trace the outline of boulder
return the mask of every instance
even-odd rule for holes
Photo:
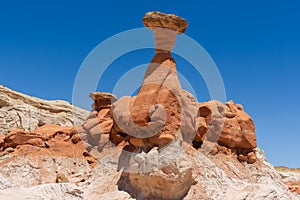
[[[179,33],[184,33],[188,25],[188,22],[184,19],[180,17],[173,14],[167,14],[159,12],[149,12],[147,13],[146,13],[143,19],[143,22],[145,26],[150,28],[152,29],[156,27],[170,29],[175,31]]]
[[[130,171],[128,175],[132,188],[139,193],[147,197],[151,197],[155,199],[182,199],[187,193],[192,185],[196,183],[192,175],[192,164],[185,152],[181,150],[180,142],[176,141],[160,151],[155,148],[151,149],[148,153],[140,152],[142,153],[135,153],[131,156],[130,165]]]
[[[240,104],[236,104],[232,101],[227,102],[225,105],[220,102],[213,100],[215,101],[204,102],[199,104],[200,119],[202,120],[199,128],[202,127],[202,131],[206,130],[205,129],[204,122],[203,118],[204,118],[207,126],[207,133],[205,134],[211,135],[211,139],[209,139],[213,141],[215,140],[220,144],[228,147],[232,149],[253,149],[257,147],[256,139],[255,128],[253,121],[249,115],[245,112]],[[202,134],[198,134],[194,141],[203,142],[204,137],[203,131]]]
[[[109,93],[101,92],[93,92],[91,93],[90,93],[89,97],[94,100],[93,109],[93,110],[98,111],[99,111],[103,108],[106,108],[111,106],[114,101],[115,103],[116,98],[115,96]]]

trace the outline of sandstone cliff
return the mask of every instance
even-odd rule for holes
[[[0,134],[6,134],[10,128],[16,128],[16,127],[31,131],[43,125],[48,124],[53,124],[69,126],[77,124],[81,124],[85,119],[88,114],[88,111],[72,106],[71,104],[65,101],[57,100],[48,101],[26,95],[12,90],[0,84]]]

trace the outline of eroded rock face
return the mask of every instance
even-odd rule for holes
[[[285,183],[288,187],[291,192],[294,192],[298,194],[299,196],[300,194],[300,181],[288,181],[290,182],[285,182]]]
[[[175,141],[180,143],[179,149],[182,149],[182,143],[185,142],[192,145],[196,148],[200,148],[204,141],[209,141],[204,145],[212,144],[208,149],[212,148],[209,152],[215,155],[222,153],[228,153],[233,155],[241,162],[254,163],[257,159],[256,154],[252,151],[256,146],[256,139],[253,121],[243,110],[242,105],[236,105],[231,101],[226,103],[225,105],[217,101],[212,101],[204,103],[198,105],[193,96],[188,93],[183,91],[178,79],[176,69],[176,64],[171,55],[171,51],[176,41],[176,34],[184,32],[187,25],[184,19],[171,15],[155,12],[146,14],[143,20],[145,25],[154,31],[154,36],[156,47],[155,51],[156,53],[146,71],[142,85],[136,97],[123,97],[112,105],[113,122],[113,126],[110,133],[110,140],[117,145],[123,141],[128,141],[135,149],[133,152],[134,156],[129,163],[130,167],[128,175],[132,187],[140,192],[156,198],[178,198],[184,193],[177,188],[172,193],[172,197],[167,191],[175,187],[164,177],[161,166],[157,164],[154,158],[147,158],[154,155],[158,156],[158,164],[161,160],[158,152],[166,148]],[[167,190],[163,193],[151,185],[153,177],[161,180],[162,185],[169,186],[163,189]],[[186,179],[182,179],[181,182],[189,188],[191,186]],[[220,147],[213,148],[213,144],[217,143],[222,146],[225,146],[225,151]],[[179,170],[173,174],[177,177],[181,177],[182,172]],[[166,167],[172,168],[173,163],[169,163]],[[148,166],[150,161],[154,162],[153,166]],[[161,176],[158,178],[156,174],[158,170]],[[141,184],[149,186],[143,188],[139,186]],[[152,149],[158,148],[157,152]],[[146,169],[151,171],[145,173]],[[232,149],[227,152],[227,148]]]
[[[23,128],[14,129],[5,135],[0,135],[0,199],[18,199],[23,198],[46,199],[121,199],[125,200],[142,199],[182,199],[186,200],[203,199],[237,200],[252,199],[299,199],[297,180],[276,171],[266,160],[261,150],[256,147],[255,129],[253,121],[244,111],[242,106],[231,101],[224,104],[217,101],[212,101],[198,104],[192,95],[182,90],[176,74],[176,64],[170,52],[175,43],[176,33],[184,32],[187,24],[184,20],[176,16],[159,13],[147,13],[143,22],[155,32],[156,54],[148,68],[141,88],[137,97],[123,97],[115,102],[116,97],[107,93],[96,92],[89,95],[94,101],[92,112],[81,125],[64,127],[54,124],[41,125],[33,131],[27,131]],[[0,98],[0,107],[6,108],[10,106],[5,99]],[[53,111],[52,107],[44,106],[45,110]],[[32,106],[37,106],[33,100]],[[6,121],[5,116],[1,121]]]
[[[96,92],[91,92],[90,96],[94,101],[92,107],[93,109],[89,115],[86,120],[82,125],[77,127],[78,132],[81,140],[87,149],[89,151],[95,153],[98,151],[101,152],[105,146],[110,145],[109,139],[109,135],[112,129],[113,121],[111,111],[112,103],[116,101],[116,97],[110,93]]]
[[[185,151],[177,147],[173,149],[163,148],[159,152],[157,148],[153,148],[148,152],[137,152],[130,158],[132,170],[139,173],[127,174],[127,178],[123,183],[119,183],[121,174],[118,164],[122,153],[122,144],[118,147],[110,146],[101,150],[97,162],[85,149],[76,131],[80,127],[63,127],[55,125],[47,125],[30,132],[19,129],[12,130],[0,139],[1,152],[0,161],[0,199],[14,199],[24,197],[49,199],[53,198],[80,199],[84,198],[91,199],[106,199],[110,198],[123,199],[145,199],[151,196],[149,191],[153,191],[153,195],[168,198],[183,195],[182,199],[188,200],[195,199],[206,199],[210,198],[224,200],[236,199],[241,200],[247,198],[260,200],[264,198],[275,199],[298,199],[299,195],[290,193],[288,189],[297,192],[296,175],[288,178],[286,174],[279,174],[264,158],[260,150],[256,148],[253,152],[258,159],[255,163],[239,162],[235,153],[231,153],[234,149],[218,145],[208,154],[202,152],[202,148]],[[106,107],[98,112],[92,111],[87,120],[97,117],[101,113],[102,118],[112,119],[107,113]],[[196,104],[188,93],[183,92],[190,104]],[[135,186],[123,191],[119,185],[130,185]],[[202,109],[202,117],[203,124],[207,115],[204,111],[209,109]],[[181,181],[186,184],[178,188],[174,181]],[[147,185],[143,190],[140,185]],[[158,191],[165,191],[159,195]],[[175,193],[173,186],[177,188]],[[150,172],[151,176],[147,176]]]
[[[142,152],[142,153],[133,154],[130,161],[130,172],[128,175],[131,185],[136,191],[141,191],[142,195],[146,197],[150,197],[164,199],[181,199],[185,196],[192,185],[196,183],[192,175],[193,165],[186,154],[181,148],[180,142],[176,141],[160,151],[159,152],[156,147],[152,149],[147,153]]]
[[[48,124],[54,124],[67,126],[71,126],[80,124],[84,121],[87,116],[89,112],[85,110],[72,106],[71,104],[65,101],[56,100],[50,101],[44,100],[26,95],[9,89],[1,85],[0,86],[0,135],[5,134],[12,128],[22,128],[29,131],[33,130],[43,125]]]
[[[226,146],[230,148],[248,149],[252,149],[257,147],[256,140],[255,129],[253,121],[247,113],[246,114],[240,104],[235,104],[231,101],[227,102],[225,105],[215,100],[213,101],[205,102],[199,104],[200,117],[201,123],[203,128],[199,132],[199,138],[203,137],[206,133],[205,131],[207,125],[210,129],[209,125],[210,126],[214,126],[214,118],[224,118],[223,126],[219,127],[220,128],[219,132],[221,133],[218,138],[218,143]],[[215,117],[219,115],[221,117]],[[206,127],[204,122],[204,121],[206,122]]]
[[[116,101],[116,97],[113,95],[109,93],[101,92],[94,92],[90,93],[89,97],[94,100],[94,102],[92,106],[93,110],[98,112],[102,109],[106,108],[110,108],[113,102],[114,103]]]
[[[170,151],[164,155],[165,149],[174,149],[171,145],[176,144],[177,151],[181,151],[182,143],[191,143],[195,136],[197,130],[198,108],[196,101],[192,95],[182,90],[177,74],[175,61],[172,57],[171,52],[176,40],[176,34],[184,32],[188,23],[183,19],[174,15],[168,15],[161,13],[154,12],[152,13],[147,13],[143,19],[145,25],[154,31],[154,36],[156,47],[155,51],[156,53],[146,71],[142,85],[136,97],[133,99],[129,97],[124,97],[119,100],[113,105],[112,110],[114,122],[110,137],[112,142],[117,144],[123,140],[128,141],[135,149],[129,163],[129,170],[128,175],[132,188],[141,193],[154,198],[165,199],[175,199],[182,198],[187,192],[193,182],[191,165],[188,165],[186,160],[178,153]]]
[[[156,48],[156,53],[149,66],[146,71],[142,85],[137,95],[133,100],[128,97],[123,97],[115,103],[112,110],[114,121],[113,130],[111,138],[115,138],[114,143],[116,143],[122,139],[118,140],[116,136],[119,132],[128,136],[129,142],[137,148],[146,146],[150,148],[157,147],[161,148],[175,140],[180,140],[192,138],[196,131],[196,122],[198,111],[197,105],[189,102],[196,102],[191,94],[188,95],[182,91],[177,75],[175,62],[171,55],[171,50],[175,43],[177,30],[183,32],[188,23],[183,19],[177,16],[154,12],[146,14],[143,20],[146,26],[154,29]]]
[[[60,158],[54,155],[43,161],[35,159],[37,157],[26,156],[18,157],[12,160],[12,154],[0,157],[0,199],[17,199],[23,197],[42,199],[60,198],[71,199],[121,199],[126,200],[143,199],[147,199],[146,195],[142,193],[132,193],[128,190],[123,191],[118,185],[121,174],[118,170],[118,161],[122,152],[121,148],[116,147],[108,149],[104,149],[99,158],[95,167],[91,168],[78,161],[76,157],[74,159],[63,157]],[[282,179],[278,172],[264,159],[259,150],[255,151],[260,161],[252,164],[238,162],[233,155],[228,154],[206,155],[198,151],[194,150],[184,155],[189,164],[184,166],[192,166],[192,176],[196,182],[191,187],[188,192],[182,199],[184,200],[205,199],[228,200],[236,199],[237,200],[252,199],[256,200],[267,199],[299,199],[300,195],[296,195],[296,193],[291,193],[283,183]],[[67,176],[69,183],[55,183],[56,175],[55,170],[62,172]],[[40,168],[46,170],[41,173],[46,173],[48,178],[42,182],[39,178],[39,172]],[[84,182],[77,182],[81,177],[85,176],[85,171],[87,175]],[[121,184],[129,186],[128,179]],[[75,171],[72,178],[68,173],[72,174],[72,171]],[[155,184],[152,184],[146,188],[149,188]],[[76,172],[81,169],[80,173]],[[73,162],[77,163],[75,166]]]
[[[16,129],[9,132],[5,137],[2,144],[0,146],[0,174],[6,177],[13,179],[15,184],[29,187],[31,186],[48,183],[60,183],[65,182],[80,183],[88,178],[91,168],[96,165],[96,159],[89,154],[82,143],[81,143],[75,127],[65,127],[52,124],[45,125],[31,132],[27,132],[21,129]],[[6,156],[8,158],[3,160]]]
[[[250,116],[245,112],[240,104],[236,104],[232,101],[228,101],[225,105],[220,102],[214,100],[209,102],[199,103],[200,118],[199,119],[199,127],[194,142],[202,143],[206,139],[210,141],[215,142],[230,149],[234,149],[237,154],[237,158],[242,162],[254,163],[257,159],[254,153],[253,154],[253,149],[257,147],[255,129],[254,123]]]
[[[279,173],[282,178],[283,181],[287,186],[291,192],[294,192],[300,195],[300,168],[291,168],[280,166],[274,168],[279,172]]]

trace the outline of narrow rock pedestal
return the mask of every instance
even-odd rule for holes
[[[148,12],[143,19],[145,25],[154,31],[154,35],[156,47],[155,50],[156,53],[148,67],[141,87],[136,98],[126,97],[122,97],[113,105],[112,110],[114,121],[112,139],[114,143],[121,140],[113,140],[116,138],[116,132],[123,136],[127,136],[128,141],[137,148],[144,147],[150,149],[154,147],[162,148],[176,140],[192,142],[197,130],[196,124],[198,115],[198,107],[194,97],[190,94],[182,90],[177,74],[175,60],[172,58],[171,51],[176,41],[176,34],[185,32],[187,21],[175,15],[169,15],[157,12]]]
[[[176,34],[184,32],[187,26],[187,21],[177,16],[165,14],[157,12],[148,12],[143,19],[144,25],[153,30],[156,47],[154,56],[146,71],[142,85],[136,97],[123,97],[113,104],[112,110],[114,123],[111,132],[111,141],[115,143],[121,142],[120,138],[124,137],[135,150],[131,154],[129,159],[127,168],[130,171],[123,174],[130,182],[131,188],[136,194],[143,195],[137,198],[150,197],[156,199],[180,199],[187,193],[190,187],[194,182],[192,175],[192,164],[188,161],[185,153],[182,147],[183,142],[192,143],[197,130],[198,110],[198,106],[194,97],[190,94],[182,90],[177,74],[175,60],[172,58],[171,51],[176,41]]]

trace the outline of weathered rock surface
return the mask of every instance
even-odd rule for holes
[[[205,139],[212,142],[216,142],[220,145],[228,148],[233,150],[237,156],[237,159],[242,162],[246,162],[253,163],[258,159],[253,151],[257,147],[255,129],[254,123],[250,116],[244,111],[243,107],[239,104],[235,104],[232,100],[227,102],[225,105],[218,101],[214,100],[207,102],[199,103],[199,110],[200,114],[198,131],[193,142],[195,148],[199,148]]]
[[[60,184],[45,184],[31,187],[27,188],[23,187],[12,188],[8,188],[1,191],[0,192],[0,199],[11,200],[34,199],[54,199],[75,200],[83,199],[82,192],[79,187],[78,188],[75,184],[67,183],[62,183]]]
[[[183,168],[188,167],[192,164],[192,176],[195,181],[186,195],[182,199],[186,200],[203,199],[229,200],[234,199],[240,200],[247,199],[251,200],[274,199],[295,200],[300,198],[295,193],[291,193],[283,183],[279,174],[263,157],[259,150],[255,151],[260,161],[253,164],[241,163],[232,155],[216,154],[218,155],[205,155],[200,151],[190,150],[185,153],[183,158],[188,161],[185,165],[183,161]],[[111,147],[104,150],[101,154],[95,167],[91,168],[87,167],[90,176],[83,182],[77,183],[76,186],[71,178],[69,183],[45,184],[33,186],[28,186],[31,184],[25,184],[17,180],[21,176],[26,179],[32,180],[31,176],[36,173],[38,177],[37,168],[34,159],[31,159],[24,169],[22,162],[16,163],[13,170],[18,172],[19,176],[14,175],[10,176],[0,174],[0,181],[2,189],[0,191],[0,199],[11,199],[25,195],[38,198],[50,199],[55,197],[59,200],[59,195],[65,199],[141,199],[147,199],[147,194],[139,193],[128,185],[129,182],[122,180],[122,172],[118,170],[119,159],[123,151],[121,147]],[[3,163],[8,158],[0,157]],[[145,187],[151,188],[152,182],[150,185]],[[68,169],[73,169],[69,165]],[[179,155],[175,153],[174,157]]]
[[[170,52],[175,43],[176,34],[184,32],[188,22],[177,16],[154,12],[146,14],[144,21],[145,25],[154,30],[156,53],[148,69],[137,97],[123,97],[117,101],[114,95],[98,92],[91,93],[90,97],[94,100],[93,109],[84,122],[77,126],[63,126],[39,123],[34,131],[30,122],[28,127],[24,127],[23,118],[26,122],[32,117],[24,114],[19,127],[0,136],[0,199],[125,199],[149,200],[154,199],[177,199],[190,200],[198,199],[243,200],[280,199],[287,200],[299,199],[296,175],[286,176],[278,172],[266,160],[261,150],[257,148],[254,124],[251,118],[244,112],[243,107],[230,101],[225,104],[217,101],[212,101],[198,104],[192,95],[182,90],[177,77],[176,66]],[[33,109],[35,113],[47,113],[51,122],[53,112],[58,117],[63,117],[71,111],[60,103],[50,104],[51,102],[28,97],[1,87],[7,94],[0,97],[1,112],[16,109],[15,105],[21,105],[16,115],[24,113],[27,107]],[[7,113],[1,117],[3,123],[12,121]],[[63,123],[70,123],[67,119]]]
[[[130,169],[126,176],[128,176],[131,186],[134,190],[139,192],[146,197],[150,197],[162,199],[182,199],[187,193],[192,185],[196,183],[192,175],[193,169],[193,165],[186,154],[181,148],[179,141],[176,141],[160,151],[155,148],[151,149],[148,153],[141,152],[143,153],[132,154],[130,161]]]
[[[225,105],[217,101],[206,102],[198,105],[193,96],[182,90],[177,75],[175,62],[171,55],[171,51],[175,43],[176,35],[180,23],[185,21],[178,17],[157,13],[147,13],[143,20],[145,25],[153,29],[156,48],[156,53],[146,71],[142,85],[136,97],[123,97],[113,104],[112,109],[113,124],[110,134],[110,141],[117,145],[123,142],[130,143],[122,150],[126,151],[131,148],[128,154],[122,181],[130,182],[130,188],[123,189],[136,196],[138,192],[143,197],[158,199],[182,199],[189,191],[195,179],[191,176],[193,167],[188,161],[195,158],[187,159],[188,155],[179,153],[185,149],[185,144],[192,145],[197,149],[204,145],[204,152],[215,156],[230,155],[236,162],[254,164],[258,159],[253,149],[257,147],[254,124],[252,120],[244,111],[242,106],[229,101]],[[178,144],[175,153],[172,147],[174,143]],[[215,198],[225,198],[218,195]],[[259,198],[259,194],[252,197]],[[123,165],[125,161],[119,161]],[[164,155],[165,151],[169,152]]]
[[[205,102],[199,104],[200,118],[202,126],[199,127],[197,141],[202,142],[208,128],[207,137],[211,137],[215,132],[220,132],[217,138],[217,142],[222,145],[226,146],[230,148],[247,149],[253,149],[257,147],[255,129],[254,123],[250,116],[245,112],[240,104],[235,104],[232,100],[227,102],[225,105],[215,100],[213,101]],[[211,129],[213,133],[210,132],[210,128]],[[207,139],[214,141],[214,139]],[[206,124],[203,122],[206,121]],[[216,126],[220,124],[220,126]]]
[[[154,37],[156,46],[155,51],[156,53],[146,71],[142,85],[136,97],[134,98],[124,97],[114,103],[112,108],[113,126],[111,130],[110,137],[111,141],[117,145],[123,141],[128,141],[130,146],[134,149],[134,153],[130,156],[128,170],[123,176],[127,177],[133,189],[144,196],[156,199],[179,199],[184,197],[194,182],[192,175],[192,164],[187,160],[182,152],[183,143],[191,144],[197,131],[198,107],[196,100],[192,95],[182,90],[177,74],[175,61],[172,57],[171,52],[176,40],[176,36],[177,32],[184,32],[188,23],[183,19],[174,15],[168,15],[161,13],[154,12],[152,13],[147,13],[143,19],[144,24],[154,30]],[[176,147],[172,146],[177,143]]]
[[[275,168],[279,173],[282,178],[282,179],[286,185],[287,185],[290,190],[291,191],[296,193],[300,195],[300,168],[291,168],[280,166],[276,167]]]
[[[67,182],[80,183],[88,178],[91,168],[96,165],[96,159],[89,154],[82,143],[79,141],[74,140],[78,135],[76,131],[76,127],[64,127],[56,125],[45,125],[32,132],[27,132],[20,129],[13,130],[5,136],[3,144],[0,147],[0,171],[1,175],[11,179],[14,184],[22,186],[30,186],[48,183],[63,182]]]
[[[184,33],[188,25],[188,22],[184,19],[173,14],[166,14],[159,12],[149,12],[144,16],[143,21],[144,25],[152,29],[156,27],[163,28],[165,28],[173,30],[179,33]]]
[[[0,199],[36,198],[93,199],[147,199],[152,195],[168,198],[174,198],[170,195],[183,195],[182,199],[292,199],[299,199],[296,175],[288,176],[278,172],[267,162],[259,149],[255,148],[250,152],[256,156],[256,162],[252,164],[238,161],[237,148],[231,148],[227,145],[221,146],[215,143],[208,155],[204,148],[210,142],[206,139],[201,140],[203,144],[198,150],[193,149],[177,148],[171,149],[167,146],[159,151],[155,148],[146,153],[142,152],[134,154],[124,149],[124,137],[116,148],[108,139],[113,120],[109,109],[112,105],[105,105],[98,111],[92,111],[83,125],[78,127],[63,127],[56,125],[45,125],[33,131],[26,131],[22,129],[15,129],[0,138],[1,153],[0,160]],[[84,133],[86,137],[94,137],[88,132],[96,126],[102,126],[105,131],[100,134],[99,140],[91,145],[90,153],[85,149],[78,132]],[[211,113],[209,106],[205,107],[200,106],[201,121],[198,131],[203,127],[204,138],[206,138],[207,130],[211,125],[208,120]],[[105,139],[106,144],[97,155],[99,160],[94,159],[90,154]],[[124,153],[130,155],[127,162],[124,158],[125,165],[120,166],[120,160]],[[183,92],[188,102],[192,104],[197,104],[188,93]],[[248,128],[253,126],[247,115],[241,122],[248,121]],[[177,188],[173,181],[180,181],[185,187]],[[166,191],[166,187],[178,190],[175,192]],[[230,114],[228,118],[232,119],[239,116]],[[137,172],[128,174],[128,169]],[[101,123],[109,124],[106,129]],[[226,105],[222,105],[225,111],[231,111],[226,109]],[[242,106],[233,104],[241,110]],[[96,119],[93,126],[92,119]],[[84,126],[90,129],[85,131]],[[141,159],[136,158],[142,155]],[[295,193],[290,193],[289,189]]]
[[[48,124],[55,124],[67,126],[77,125],[82,123],[85,119],[89,112],[85,110],[75,107],[65,101],[57,100],[48,101],[22,94],[0,85],[0,134],[6,134],[10,128],[22,128],[29,131],[33,130],[43,125]]]
[[[136,97],[133,99],[129,97],[124,97],[119,100],[113,105],[112,110],[114,122],[110,138],[116,144],[122,141],[122,136],[125,136],[130,143],[137,148],[146,148],[150,149],[157,146],[160,149],[176,140],[183,141],[192,141],[196,133],[197,128],[198,108],[195,100],[193,96],[183,91],[177,76],[175,60],[172,57],[171,52],[176,40],[176,30],[183,33],[188,23],[183,19],[174,15],[168,15],[156,12],[146,14],[143,20],[145,25],[153,29],[156,46],[156,53],[146,71],[142,85]]]
[[[101,92],[94,92],[90,93],[89,97],[94,100],[94,104],[92,106],[93,110],[97,111],[98,113],[101,109],[106,108],[110,108],[111,105],[116,101],[116,97],[113,95],[109,93]]]
[[[89,115],[86,120],[82,125],[77,127],[78,132],[81,140],[87,149],[88,151],[97,152],[97,151],[101,152],[104,147],[111,144],[109,141],[109,135],[111,131],[113,125],[113,121],[111,111],[112,103],[116,102],[116,98],[113,94],[98,92],[91,92],[90,96],[94,101],[92,107],[93,109]]]

